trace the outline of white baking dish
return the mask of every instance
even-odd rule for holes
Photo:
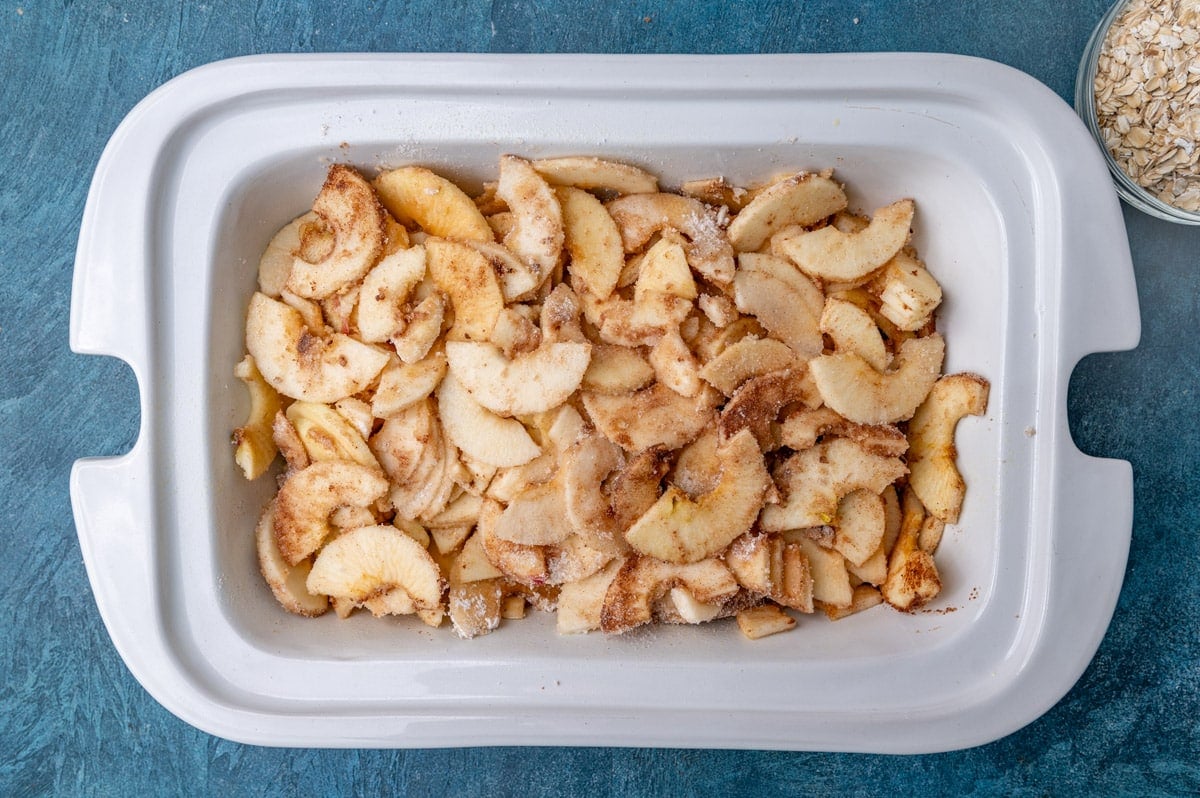
[[[1140,331],[1136,295],[1123,221],[1102,158],[1071,109],[1033,79],[997,64],[954,56],[877,54],[822,56],[267,56],[211,64],[174,80],[139,104],[116,131],[98,166],[82,222],[73,291],[71,345],[78,352],[117,356],[131,364],[140,387],[141,429],[135,448],[122,457],[78,461],[70,486],[80,543],[101,614],[128,668],[157,700],[188,722],[221,737],[267,745],[424,747],[505,744],[684,746],[916,752],[963,748],[995,739],[1037,718],[1070,689],[1097,649],[1119,594],[1132,525],[1132,479],[1128,463],[1084,457],[1071,443],[1066,418],[1067,378],[1081,355],[1135,346]],[[334,159],[370,168],[419,161],[466,181],[491,176],[500,153],[607,155],[650,167],[667,183],[719,174],[744,182],[799,168],[834,167],[864,211],[907,194],[918,201],[916,245],[947,291],[940,323],[949,343],[947,369],[979,371],[993,381],[988,415],[959,425],[960,461],[970,487],[961,523],[949,531],[938,554],[946,589],[931,610],[906,616],[883,607],[836,623],[808,617],[791,633],[750,643],[727,623],[623,636],[557,637],[550,616],[535,616],[470,642],[407,621],[290,617],[277,606],[257,572],[251,532],[271,482],[245,483],[231,460],[229,432],[244,420],[248,399],[230,371],[242,352],[243,317],[259,254],[275,228],[307,207]]]

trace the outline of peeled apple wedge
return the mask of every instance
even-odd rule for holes
[[[319,220],[318,216],[311,211],[298,217],[282,227],[271,239],[259,261],[258,272],[258,285],[260,291],[273,298],[278,298],[286,285],[295,258],[295,254],[301,243],[301,226]]]
[[[496,413],[509,416],[542,412],[561,405],[579,387],[590,360],[591,345],[587,343],[544,343],[532,352],[509,359],[496,345],[487,342],[450,341],[445,344],[449,371],[480,405]]]
[[[533,168],[550,183],[557,186],[572,186],[578,189],[599,190],[627,194],[656,192],[658,188],[657,179],[654,175],[631,165],[588,156],[563,156],[532,161]]]
[[[440,606],[444,584],[438,566],[428,552],[410,537],[391,525],[375,525],[361,528],[344,533],[324,546],[316,557],[308,577],[307,586],[310,592],[362,601],[378,593],[397,588],[403,588],[418,609],[431,609]]]
[[[840,499],[856,489],[866,489],[877,494],[908,471],[900,458],[879,456],[844,438],[834,438],[792,455],[777,470],[774,479],[786,496],[782,503],[763,507],[760,519],[761,527],[767,531],[783,531],[831,524],[835,520]]]
[[[323,299],[358,281],[375,265],[383,251],[385,240],[385,214],[370,184],[353,168],[335,163],[329,171],[324,185],[314,201],[312,209],[332,237],[332,246],[321,253],[325,256],[314,262],[307,261],[303,238],[307,229],[302,225],[299,252],[292,265],[286,287],[299,296],[312,299]],[[309,222],[308,229],[319,222]]]
[[[324,460],[350,460],[367,467],[379,469],[379,465],[363,437],[345,417],[328,405],[313,402],[297,401],[288,406],[285,415],[292,424],[306,450],[311,461]]]
[[[328,610],[329,602],[325,595],[310,593],[305,584],[312,564],[306,558],[294,565],[288,563],[283,557],[277,546],[274,533],[274,516],[275,504],[273,500],[265,510],[256,528],[256,547],[260,571],[279,603],[290,612],[309,617],[319,616]]]
[[[425,276],[425,250],[421,247],[400,250],[382,259],[363,279],[357,310],[357,324],[360,338],[367,342],[384,342],[403,331],[407,324],[404,305],[412,291]]]
[[[447,334],[450,339],[466,339],[480,341],[488,339],[504,306],[504,300],[498,278],[491,262],[475,248],[463,243],[435,238],[425,240],[426,260],[428,273],[441,291],[448,297],[454,312],[454,324]]]
[[[384,207],[400,222],[415,224],[431,236],[468,240],[494,241],[491,228],[472,200],[457,185],[426,168],[417,166],[407,166],[381,173],[374,181],[374,187]]]
[[[388,354],[340,333],[317,335],[305,325],[298,311],[257,291],[251,299],[246,322],[246,346],[265,379],[279,392],[294,399],[328,403],[359,392],[371,383],[387,363]]]
[[[788,262],[769,254],[745,253],[738,257],[738,269],[733,281],[735,305],[740,312],[753,315],[771,335],[789,346],[801,357],[810,357],[820,353],[824,346],[818,324],[825,300],[820,288]]]
[[[556,191],[563,217],[566,250],[570,258],[569,268],[573,286],[578,290],[589,292],[599,299],[606,299],[612,294],[625,263],[620,234],[615,223],[601,202],[591,194],[578,188],[558,187]]]
[[[533,269],[538,278],[545,278],[557,266],[565,241],[562,212],[555,192],[527,160],[513,155],[505,155],[500,158],[496,196],[506,203],[513,215],[513,228],[505,238],[504,243]]]
[[[718,222],[715,211],[696,199],[669,193],[641,193],[620,197],[606,205],[620,231],[626,253],[638,252],[654,234],[670,227],[687,237],[686,253],[689,264],[698,273],[718,284],[727,285],[732,279],[734,271],[733,250]]]
[[[273,439],[273,420],[282,405],[279,395],[265,380],[257,369],[252,356],[248,355],[234,368],[234,375],[246,384],[251,404],[246,423],[234,430],[235,461],[242,469],[246,480],[256,479],[267,471],[279,451]]]
[[[956,465],[955,430],[958,422],[966,415],[981,415],[986,412],[989,390],[989,383],[978,375],[962,373],[944,376],[937,381],[909,423],[909,485],[931,515],[946,523],[957,523],[966,488],[965,483]]]
[[[738,252],[758,250],[768,238],[776,232],[792,225],[809,226],[847,207],[847,198],[841,186],[827,176],[813,173],[800,173],[777,182],[759,192],[737,215],[730,224],[727,231],[731,243]]]
[[[876,211],[867,227],[859,232],[848,234],[831,225],[812,231],[797,230],[780,236],[776,241],[778,248],[805,273],[826,281],[848,283],[860,281],[889,261],[908,241],[915,208],[912,199],[903,199]]]
[[[750,430],[743,430],[716,450],[721,470],[719,481],[712,491],[693,500],[672,484],[658,501],[626,531],[626,540],[637,551],[664,561],[681,564],[696,562],[719,552],[750,528],[758,514],[770,479],[756,440]]]
[[[520,422],[514,419],[502,417],[488,410],[476,401],[452,373],[448,373],[442,381],[437,392],[438,406],[444,432],[457,447],[475,460],[497,467],[517,466],[529,462],[539,455],[541,450]]]
[[[902,342],[889,371],[879,372],[858,354],[846,353],[819,356],[809,362],[810,373],[824,403],[850,421],[868,425],[889,424],[909,419],[926,397],[940,375],[944,356],[944,341],[940,334],[934,333],[923,338],[911,338]]]
[[[329,516],[341,506],[366,507],[383,497],[388,489],[388,482],[381,472],[349,461],[328,460],[315,462],[288,477],[277,494],[274,518],[274,531],[278,548],[287,563],[295,565],[318,549],[333,529]]]
[[[609,395],[592,392],[582,392],[582,401],[590,417],[600,431],[609,439],[627,451],[636,452],[655,446],[677,449],[697,437],[714,419],[712,398],[702,391],[694,398],[685,397],[657,382],[646,388],[626,395]]]
[[[649,622],[653,618],[653,604],[673,588],[683,586],[697,602],[714,603],[730,599],[738,593],[739,585],[727,567],[719,559],[711,558],[688,564],[672,564],[649,557],[633,556],[626,560],[609,584],[601,610],[601,628],[607,633],[622,633]]]

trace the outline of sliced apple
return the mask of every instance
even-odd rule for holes
[[[731,396],[741,384],[753,377],[794,367],[797,363],[794,351],[784,343],[771,338],[749,336],[731,344],[705,364],[699,375],[727,396]]]
[[[626,560],[608,586],[601,612],[601,628],[607,633],[622,633],[652,621],[654,602],[676,587],[684,587],[696,601],[707,603],[719,602],[735,597],[740,587],[727,567],[719,559],[711,558],[688,564],[674,564],[643,556],[635,556]]]
[[[504,302],[518,301],[530,297],[543,282],[546,275],[540,273],[511,250],[501,243],[489,241],[466,241],[466,243],[477,251],[487,259],[498,278]]]
[[[796,626],[796,620],[789,615],[777,605],[769,604],[763,604],[739,611],[736,616],[738,627],[747,638],[753,640],[788,631]]]
[[[277,455],[278,448],[273,439],[273,420],[283,405],[278,392],[268,384],[259,371],[252,356],[247,354],[235,367],[234,375],[246,385],[250,400],[250,409],[245,423],[234,431],[232,440],[235,447],[234,460],[241,469],[246,479],[253,480],[265,473]]]
[[[625,560],[617,559],[609,563],[606,567],[592,575],[563,585],[559,595],[556,613],[556,629],[559,634],[577,634],[600,629],[602,612],[606,594],[610,585],[623,564]]]
[[[349,461],[318,461],[288,476],[277,494],[274,518],[274,531],[278,547],[286,562],[294,566],[318,549],[332,530],[330,516],[335,509],[344,505],[367,506],[384,496],[388,488],[387,480],[380,471]]]
[[[840,499],[855,489],[867,489],[877,494],[908,471],[900,458],[881,457],[844,438],[834,438],[792,455],[777,468],[774,479],[786,496],[782,503],[763,507],[760,520],[763,530],[780,531],[832,524],[836,516]]]
[[[742,252],[757,250],[776,232],[790,225],[810,226],[845,208],[847,200],[843,187],[826,175],[804,172],[786,178],[776,182],[757,193],[752,201],[741,210],[729,225],[727,234],[735,250]]]
[[[359,392],[372,383],[388,361],[387,353],[339,333],[323,335],[312,332],[304,323],[299,312],[257,291],[251,299],[246,322],[246,345],[261,374],[275,390],[294,399],[329,403]]]
[[[835,530],[833,548],[843,555],[847,561],[855,566],[862,566],[876,551],[882,543],[886,522],[884,502],[880,495],[867,490],[855,490],[844,496],[839,503],[837,515],[833,525]]]
[[[824,355],[815,358],[809,362],[810,372],[824,402],[848,420],[864,424],[889,424],[909,419],[930,392],[941,371],[944,354],[944,341],[938,332],[925,337],[904,340],[894,358],[891,370],[884,372],[877,371],[859,355],[853,353]]]
[[[437,286],[449,299],[454,312],[454,323],[447,335],[451,339],[465,339],[483,341],[489,338],[504,304],[504,300],[499,280],[491,262],[475,248],[463,243],[430,237],[425,242],[428,272]]]
[[[533,546],[552,545],[561,543],[574,532],[567,517],[564,487],[561,480],[556,479],[546,483],[530,485],[515,496],[504,509],[497,520],[494,529],[496,537],[514,543]]]
[[[424,359],[411,364],[392,358],[380,374],[378,384],[372,398],[371,410],[374,417],[386,419],[429,397],[441,382],[448,368],[444,352],[435,352]]]
[[[470,639],[494,631],[500,625],[503,594],[502,581],[496,578],[484,581],[477,581],[451,586],[448,596],[448,610],[454,632],[461,638]]]
[[[431,236],[464,240],[493,241],[491,228],[472,200],[454,183],[424,167],[408,166],[384,172],[375,179],[374,186],[383,205],[399,221],[406,224],[415,224]]]
[[[346,418],[329,405],[303,401],[297,401],[290,404],[284,413],[292,424],[311,461],[326,460],[350,460],[371,468],[379,469],[379,465],[363,437]]]
[[[668,228],[676,230],[688,238],[687,259],[692,269],[715,283],[726,285],[731,282],[734,272],[733,251],[718,220],[716,211],[698,200],[680,195],[667,193],[648,193],[624,196],[610,202],[607,207],[621,233],[625,253],[637,252],[643,248],[654,234]]]
[[[278,548],[274,532],[274,519],[275,501],[273,500],[265,509],[256,528],[256,546],[259,565],[262,574],[275,597],[284,608],[293,613],[310,617],[318,616],[325,613],[330,605],[325,595],[310,593],[305,585],[311,566],[311,561],[306,558],[293,565],[285,560]]]
[[[931,515],[947,523],[957,523],[966,487],[956,464],[955,430],[959,421],[966,415],[981,415],[986,412],[990,383],[976,374],[961,373],[941,377],[933,386],[925,400],[913,416],[908,428],[910,446],[908,459],[910,471],[909,484]]]
[[[880,330],[868,312],[851,302],[831,296],[827,301],[819,321],[819,328],[833,343],[835,352],[859,354],[875,371],[884,372],[889,368],[891,357]]]
[[[258,285],[261,292],[273,298],[279,298],[287,282],[297,250],[300,246],[302,226],[317,221],[319,217],[311,211],[298,217],[282,227],[270,240],[260,259],[258,267]]]
[[[912,332],[920,329],[928,323],[934,311],[942,301],[942,289],[920,260],[902,250],[887,263],[869,287],[880,299],[880,314],[904,331]]]
[[[738,269],[733,281],[735,304],[741,312],[753,315],[771,335],[789,346],[801,357],[810,357],[822,352],[823,342],[819,326],[819,319],[825,300],[820,288],[785,261],[768,254],[744,253],[738,257]]]
[[[590,359],[591,345],[586,343],[544,343],[532,352],[510,359],[493,343],[466,341],[447,341],[446,352],[450,372],[476,402],[495,413],[511,416],[542,412],[562,404],[580,385]]]
[[[602,301],[612,294],[624,265],[624,256],[620,234],[615,223],[601,202],[589,192],[577,188],[559,187],[556,192],[563,216],[565,246],[570,259],[569,269],[572,285],[579,291],[587,291]]]
[[[903,500],[903,519],[899,533],[888,560],[888,574],[881,590],[884,599],[895,608],[904,611],[912,611],[927,603],[938,595],[941,589],[941,580],[932,554],[920,548],[919,541],[920,531],[926,516],[925,509],[913,491],[906,491]]]
[[[307,581],[308,591],[360,601],[387,590],[401,588],[411,598],[416,608],[431,609],[440,606],[444,584],[439,568],[427,550],[392,525],[376,525],[346,532],[328,543],[317,555]]]
[[[325,298],[360,280],[375,264],[381,256],[385,240],[384,212],[369,183],[353,167],[335,163],[329,170],[325,183],[314,201],[312,209],[320,221],[307,222],[308,227],[320,223],[332,238],[331,244],[319,260],[309,261],[304,257],[307,253],[301,244],[285,286],[299,296],[315,299]],[[306,227],[302,224],[300,234],[303,239]]]
[[[658,191],[657,178],[652,174],[629,164],[588,156],[564,156],[534,160],[532,167],[549,182],[557,186],[571,186],[581,189],[605,191],[621,194],[649,193]]]
[[[812,231],[796,229],[777,237],[775,245],[805,273],[822,280],[843,283],[854,283],[862,280],[887,263],[908,242],[915,207],[912,199],[903,199],[876,211],[867,227],[862,231],[848,234],[831,225]]]
[[[627,394],[640,389],[649,384],[655,377],[654,369],[636,349],[609,344],[599,344],[593,346],[591,358],[581,381],[581,388],[586,391],[609,395]]]
[[[801,409],[787,416],[780,427],[780,443],[797,451],[810,448],[823,436],[828,435],[848,438],[872,453],[888,457],[901,457],[909,448],[908,440],[901,430],[891,425],[865,425],[848,421],[831,408],[824,406],[814,409]]]
[[[719,429],[722,439],[729,440],[742,430],[750,430],[762,451],[769,451],[777,448],[775,428],[780,411],[785,405],[801,399],[804,392],[797,373],[787,369],[754,377],[742,384],[732,395],[721,411],[719,421]]]
[[[794,542],[799,545],[801,551],[808,562],[812,578],[812,596],[815,601],[838,607],[846,607],[851,604],[853,590],[844,557],[837,551],[824,548],[810,538],[797,537]]]
[[[725,556],[725,562],[742,586],[753,593],[769,598],[787,607],[806,613],[813,612],[813,582],[808,561],[799,544],[788,542],[778,535],[751,532],[740,537],[732,543]]]
[[[519,421],[498,416],[480,405],[452,374],[448,373],[439,386],[437,396],[440,416],[444,430],[454,444],[475,459],[497,467],[517,466],[531,461],[541,453],[541,449],[532,439]]]
[[[822,604],[822,610],[830,620],[836,621],[879,605],[884,601],[879,589],[869,584],[859,584],[853,588],[850,605],[843,607],[826,604]]]
[[[676,486],[669,486],[663,495],[626,533],[626,541],[639,552],[672,563],[696,562],[717,553],[750,528],[758,514],[770,481],[758,445],[749,430],[743,430],[717,449],[717,458],[721,465],[721,476],[717,486],[710,492],[693,501]]]
[[[391,337],[391,342],[399,358],[406,364],[414,365],[426,358],[435,345],[442,331],[445,312],[446,298],[439,292],[434,292],[417,302],[415,306],[406,312],[404,319],[405,328]]]
[[[581,395],[584,406],[593,422],[606,437],[627,451],[636,452],[656,446],[677,449],[694,439],[715,418],[713,397],[703,391],[693,398],[684,397],[657,382],[646,388],[626,395],[609,395],[585,391]]]
[[[676,329],[665,334],[651,350],[648,361],[653,368],[659,382],[684,397],[696,397],[702,389],[699,363]]]
[[[658,241],[653,244],[642,259],[639,274],[635,284],[635,303],[648,292],[655,291],[676,296],[688,300],[696,299],[698,292],[684,248],[685,242],[680,235],[672,230],[666,230]]]
[[[564,238],[563,218],[556,194],[527,160],[513,155],[502,155],[499,164],[499,179],[496,190],[497,197],[506,203],[513,215],[513,228],[504,239],[504,244],[530,266],[539,280],[549,275],[557,266],[562,253]]]
[[[360,339],[367,342],[384,342],[403,331],[407,325],[405,306],[411,292],[426,275],[425,252],[423,247],[406,248],[385,257],[367,273],[363,279],[357,313],[357,323]]]

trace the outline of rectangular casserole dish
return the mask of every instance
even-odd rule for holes
[[[1036,719],[1070,689],[1098,647],[1120,591],[1133,520],[1130,465],[1083,456],[1071,442],[1065,414],[1072,367],[1086,353],[1131,348],[1140,335],[1136,293],[1122,217],[1100,154],[1069,107],[1036,80],[996,63],[956,56],[871,54],[803,56],[261,56],[216,63],[175,78],[138,105],[117,129],[97,168],[80,231],[72,300],[71,345],[76,352],[117,356],[133,368],[140,390],[141,430],[129,454],[77,461],[70,487],[80,543],[100,612],[118,651],[143,687],[180,718],[215,735],[261,745],[422,747],[525,744],[782,748],[903,753],[948,750],[989,742]],[[786,171],[832,167],[850,188],[852,206],[867,211],[905,195],[917,199],[915,245],[947,292],[938,325],[948,340],[946,371],[978,371],[993,382],[988,414],[959,426],[960,465],[969,486],[961,522],[948,530],[938,554],[945,591],[927,611],[907,615],[881,608],[834,623],[808,616],[789,634],[748,642],[727,622],[622,636],[558,637],[549,615],[537,614],[470,642],[409,620],[293,618],[278,607],[257,571],[252,527],[274,483],[247,483],[233,463],[228,436],[246,418],[247,396],[230,372],[243,351],[243,321],[259,255],[275,229],[309,207],[330,162],[345,161],[367,169],[417,162],[474,185],[494,175],[499,154],[591,154],[627,160],[657,173],[665,186],[713,174],[748,183]]]

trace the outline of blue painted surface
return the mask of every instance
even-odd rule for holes
[[[0,565],[0,720],[0,795],[338,795],[342,794],[719,795],[949,794],[954,795],[1200,795],[1200,510],[1198,377],[1200,341],[1197,307],[1200,233],[1126,211],[1145,329],[1137,351],[1086,358],[1072,379],[1069,403],[1073,433],[1085,452],[1132,460],[1136,483],[1135,525],[1126,583],[1111,627],[1093,663],[1073,690],[1043,718],[1001,741],[971,750],[924,757],[601,749],[473,749],[438,751],[275,750],[235,744],[200,733],[167,713],[132,680],[103,630],[86,578],[70,512],[67,477],[74,458],[121,453],[133,444],[138,424],[135,381],[117,361],[73,355],[66,340],[75,239],[89,179],[103,145],[124,114],[153,87],[189,68],[228,56],[279,51],[781,52],[927,50],[984,56],[1024,69],[1067,99],[1085,41],[1107,2],[1046,0],[944,3],[876,0],[787,2],[537,2],[190,3],[6,0],[0,6],[0,519],[4,548]]]

